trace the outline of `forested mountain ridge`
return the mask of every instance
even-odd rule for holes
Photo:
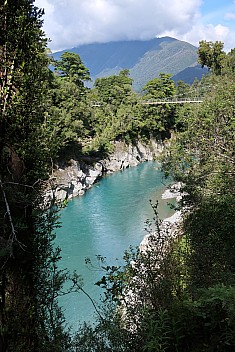
[[[174,81],[174,76],[182,72],[181,79],[188,83],[192,83],[195,78],[200,79],[208,70],[197,67],[197,47],[190,44],[170,37],[164,37],[143,41],[138,40],[128,41],[120,41],[104,43],[98,43],[81,45],[65,51],[73,52],[79,55],[84,63],[89,68],[92,81],[99,77],[106,77],[114,74],[118,74],[120,70],[126,69],[130,69],[130,77],[134,80],[133,85],[133,90],[140,91],[146,82],[158,76],[162,72],[171,73]],[[191,66],[191,72],[190,76],[184,75],[182,71]],[[65,50],[53,54],[54,59],[59,59]]]

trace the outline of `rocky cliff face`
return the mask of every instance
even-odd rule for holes
[[[66,163],[66,167],[56,167],[50,180],[50,186],[47,190],[46,195],[47,198],[54,198],[58,201],[64,201],[73,197],[83,195],[87,189],[88,189],[103,176],[130,167],[137,166],[139,163],[152,160],[161,153],[163,146],[161,142],[152,141],[146,145],[140,142],[135,145],[128,145],[122,142],[115,142],[115,150],[113,154],[106,159],[93,161],[92,163],[85,162],[84,160],[77,160],[71,159]]]

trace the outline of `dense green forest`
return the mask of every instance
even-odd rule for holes
[[[234,146],[235,118],[235,49],[225,54],[222,43],[201,41],[198,50],[198,63],[211,69],[209,75],[189,86],[180,80],[176,85],[169,74],[163,73],[145,85],[141,94],[134,93],[128,70],[121,71],[118,75],[97,79],[93,89],[87,88],[85,82],[89,80],[89,72],[77,54],[64,52],[59,61],[53,60],[47,51],[47,41],[42,30],[43,11],[33,5],[33,0],[8,0],[0,3],[0,109],[0,227],[0,352],[42,351],[48,352],[85,351],[115,352],[124,351],[191,351],[234,351],[235,347],[235,221],[234,180],[235,166]],[[46,203],[43,193],[55,162],[74,151],[79,156],[87,155],[104,157],[112,153],[115,141],[120,140],[134,144],[139,140],[147,141],[154,139],[167,142],[161,160],[164,173],[182,184],[182,198],[178,206],[182,211],[182,222],[174,238],[169,237],[167,231],[161,231],[157,213],[157,205],[153,204],[153,220],[147,224],[150,236],[149,249],[143,252],[131,249],[124,254],[125,263],[123,267],[111,267],[99,258],[104,273],[98,283],[106,292],[102,307],[98,308],[97,323],[94,327],[85,323],[74,337],[67,331],[62,311],[58,304],[58,296],[83,289],[79,275],[59,270],[60,250],[53,246],[54,232],[58,222],[58,204]],[[173,104],[149,105],[142,102],[175,97],[194,97],[195,95],[204,98],[201,104]],[[56,70],[49,70],[52,64]],[[64,292],[65,281],[68,289]]]

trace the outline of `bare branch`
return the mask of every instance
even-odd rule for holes
[[[15,242],[15,241],[19,244],[21,248],[25,247],[22,243],[18,241],[17,236],[16,237],[17,232],[15,229],[13,221],[11,214],[10,208],[6,195],[1,178],[0,179],[0,185],[2,192],[5,205],[6,209],[6,213],[8,217],[10,223],[11,229],[11,235],[8,240],[8,242],[10,246],[10,256],[13,256],[12,247],[13,242]]]

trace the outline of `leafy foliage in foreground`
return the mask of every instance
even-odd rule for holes
[[[106,295],[104,305],[95,327],[86,324],[78,331],[74,344],[74,350],[83,352],[94,351],[105,351],[109,352],[130,351],[140,352],[145,351],[195,351],[233,351],[235,344],[234,336],[235,324],[235,291],[233,286],[222,284],[216,284],[207,288],[202,285],[192,291],[190,285],[192,279],[190,269],[193,265],[189,261],[192,250],[189,243],[185,237],[170,238],[167,229],[164,233],[159,231],[158,219],[155,218],[156,224],[155,233],[149,236],[148,248],[144,252],[136,251],[126,252],[124,257],[125,263],[124,267],[114,267],[106,266],[102,261],[102,267],[106,273],[98,284],[105,288]]]
[[[50,158],[55,151],[51,147],[45,127],[45,108],[48,103],[47,95],[50,76],[46,51],[46,41],[41,29],[43,12],[34,6],[32,0],[9,0],[0,3],[0,30],[1,34],[0,53],[0,206],[0,350],[4,352],[41,351],[63,351],[67,349],[69,344],[69,337],[63,326],[64,319],[61,310],[58,306],[57,298],[60,293],[62,282],[71,276],[67,273],[58,271],[57,264],[60,257],[58,251],[53,249],[52,242],[54,238],[53,230],[57,221],[57,212],[55,208],[49,210],[53,204],[46,204],[43,195],[44,182],[48,179]],[[74,283],[70,289],[79,290],[79,278],[75,275],[72,279]]]

